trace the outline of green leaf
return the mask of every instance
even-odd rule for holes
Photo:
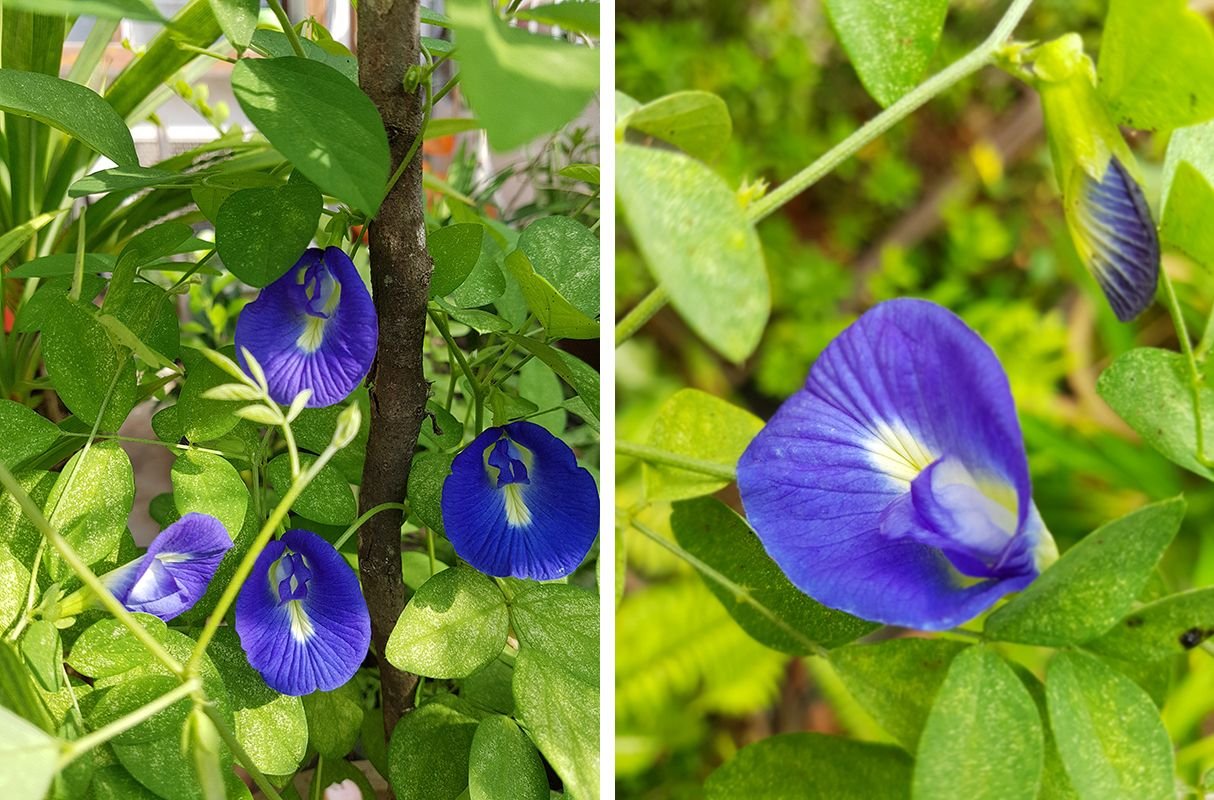
[[[0,399],[0,429],[6,433],[0,440],[0,461],[12,468],[24,461],[40,454],[58,439],[59,428],[47,419],[31,409],[7,399]]]
[[[1198,170],[1210,185],[1214,185],[1214,121],[1211,121],[1178,129],[1173,132],[1168,142],[1163,171],[1161,196],[1164,200],[1163,216],[1167,215],[1167,203],[1171,198],[1171,187],[1180,164],[1187,162]]]
[[[584,402],[596,421],[599,417],[600,379],[598,372],[571,354],[530,338],[513,334],[503,334],[503,338],[529,352],[545,364],[572,388]]]
[[[592,319],[598,317],[600,306],[600,240],[591,230],[572,218],[560,216],[550,216],[538,220],[529,225],[519,237],[518,248],[526,255],[535,274],[545,279],[560,296],[584,316]]]
[[[472,118],[440,118],[430,120],[424,132],[424,140],[428,141],[434,139],[450,136],[463,132],[481,129],[482,125],[480,121]]]
[[[717,158],[728,144],[732,131],[732,121],[726,104],[717,94],[701,91],[682,91],[659,98],[632,111],[624,118],[627,127],[660,139],[701,161],[710,162]]]
[[[1214,471],[1198,462],[1196,458],[1196,425],[1193,410],[1193,399],[1186,363],[1180,353],[1154,348],[1135,348],[1119,356],[1101,374],[1097,382],[1097,391],[1115,412],[1149,444],[1173,462],[1209,480],[1214,480]],[[1214,430],[1214,390],[1204,387],[1201,391],[1201,407],[1205,430]]]
[[[333,465],[329,464],[324,467],[302,492],[292,507],[295,512],[309,519],[328,525],[349,525],[357,515],[357,502],[349,483]],[[289,455],[284,453],[271,461],[266,467],[266,479],[281,494],[285,494],[292,482]],[[301,473],[306,470],[316,461],[316,457],[309,454],[300,454]]]
[[[68,190],[68,196],[73,198],[112,192],[124,192],[147,188],[169,188],[199,184],[205,177],[207,173],[184,173],[153,167],[142,167],[134,165],[101,170],[90,174],[72,183]]]
[[[36,258],[10,271],[6,277],[14,278],[70,276],[74,274],[76,255],[71,253],[64,253]],[[84,271],[86,275],[94,275],[112,271],[116,260],[115,256],[108,254],[85,253]]]
[[[742,518],[714,497],[676,502],[671,518],[671,527],[680,545],[715,571],[746,591],[747,596],[738,596],[731,587],[724,586],[710,575],[702,575],[705,583],[738,624],[757,641],[780,651],[796,655],[812,655],[820,647],[833,647],[853,640],[875,629],[876,625],[821,605],[794,587],[766,553],[761,543]]]
[[[288,56],[269,59],[241,59],[232,70],[232,89],[243,110],[274,147],[322,191],[373,217],[384,195],[389,174],[388,140],[378,111],[369,98],[333,67],[311,60]]]
[[[1172,745],[1155,706],[1144,692],[1130,680],[1092,657],[1080,653],[1064,651],[1056,655],[1048,667],[1045,683],[1050,722],[1065,769],[1079,795],[1086,798],[1130,797],[1145,800],[1166,800],[1175,796]]]
[[[550,795],[547,777],[540,757],[533,744],[510,718],[498,715],[489,717],[481,721],[477,728],[471,744],[469,776],[469,788],[470,800],[548,800]]]
[[[770,289],[759,240],[738,199],[721,178],[699,162],[682,154],[619,143],[617,147],[617,194],[623,216],[651,272],[669,295],[673,306],[697,334],[729,360],[740,363],[754,351],[766,327],[771,304]]]
[[[1070,549],[1027,588],[990,616],[985,625],[985,634],[995,639],[1051,646],[1062,646],[1087,641],[1108,630],[1128,612],[1146,584],[1157,563],[1178,530],[1186,509],[1182,497],[1150,505],[1102,526]]]
[[[440,534],[446,536],[442,521],[441,500],[442,486],[451,471],[451,465],[454,459],[455,453],[426,452],[416,454],[412,462],[408,482],[408,499],[411,516],[415,517],[421,524]]]
[[[533,359],[526,362],[519,370],[518,390],[520,395],[536,404],[540,409],[557,408],[557,410],[533,416],[529,420],[544,427],[557,436],[563,434],[566,428],[567,414],[561,407],[565,399],[560,380],[552,370],[542,362]]]
[[[814,733],[792,733],[772,736],[743,748],[732,758],[710,775],[705,785],[706,800],[736,800],[740,798],[762,798],[766,800],[805,800],[809,798],[829,798],[833,800],[899,800],[910,797],[911,761],[901,750],[890,746],[856,741]]]
[[[521,250],[516,250],[505,258],[506,267],[520,287],[527,306],[544,327],[550,338],[562,338],[591,339],[599,337],[599,323],[584,314],[567,301],[550,282],[536,272],[526,254]]]
[[[357,86],[358,82],[358,61],[348,52],[330,52],[311,40],[304,38],[300,40],[307,59],[328,64]],[[275,58],[292,57],[296,56],[292,43],[285,34],[280,31],[261,28],[254,33],[251,45],[252,49],[264,55]]]
[[[233,430],[240,421],[234,412],[246,404],[241,401],[224,401],[208,399],[203,396],[210,388],[232,382],[232,377],[210,361],[200,350],[190,347],[182,349],[181,357],[185,367],[186,378],[177,403],[177,415],[184,437],[193,442],[205,442],[221,438]],[[234,357],[234,348],[225,348],[221,352],[230,358]]]
[[[1214,211],[1214,190],[1203,175],[1189,163],[1183,161],[1177,168],[1160,230],[1160,237],[1163,242],[1180,250],[1204,267],[1214,270],[1214,233],[1206,223]]]
[[[123,767],[119,764],[111,764],[97,770],[94,774],[89,786],[95,800],[160,800],[158,796],[142,785]]]
[[[923,78],[939,42],[948,9],[948,0],[826,0],[826,7],[833,28],[866,90],[881,106],[889,106],[916,86]]]
[[[576,163],[565,166],[559,172],[560,175],[596,186],[600,185],[600,168],[597,164],[581,163]]]
[[[519,719],[573,797],[597,797],[599,783],[599,609],[596,595],[565,584],[532,584],[514,596],[510,613],[520,644],[513,681],[513,693]]]
[[[514,16],[518,19],[538,22],[547,25],[560,27],[567,31],[582,33],[590,37],[598,37],[600,28],[600,4],[596,2],[582,2],[576,1],[539,5],[519,9]]]
[[[480,258],[485,231],[483,226],[473,223],[462,223],[439,228],[428,235],[427,245],[434,262],[434,269],[430,286],[430,297],[443,297],[457,290],[469,276]]]
[[[260,7],[260,0],[210,0],[211,8],[225,35],[239,55],[249,46],[257,26]]]
[[[335,759],[343,758],[353,749],[361,729],[364,711],[361,704],[358,690],[351,682],[333,691],[318,691],[303,697],[303,704],[306,715],[310,744],[323,756]]]
[[[307,721],[302,700],[298,697],[282,695],[267,686],[263,678],[250,665],[233,628],[221,627],[208,650],[230,695],[235,715],[235,735],[258,769],[267,774],[286,775],[294,773],[304,758],[308,741]]]
[[[389,780],[398,800],[432,800],[436,798],[458,798],[469,786],[469,754],[477,727],[477,720],[459,708],[450,695],[440,695],[402,718],[392,735],[389,747]]]
[[[143,675],[120,681],[106,690],[91,711],[88,720],[92,728],[97,729],[133,712],[180,686],[180,680],[166,675]],[[192,702],[189,698],[184,698],[114,738],[114,743],[126,745],[141,744],[161,739],[170,738],[178,741]]]
[[[486,305],[500,298],[506,289],[506,282],[501,268],[502,256],[501,248],[486,227],[482,233],[479,256],[476,263],[466,278],[451,294],[450,300],[452,304],[461,308],[470,308]]]
[[[1111,0],[1105,23],[1098,66],[1099,88],[1120,123],[1143,130],[1170,129],[1195,123],[1214,117],[1214,31],[1201,14],[1188,8],[1186,0],[1157,0],[1148,4],[1130,0]]]
[[[648,437],[648,444],[664,451],[733,468],[747,446],[764,425],[762,420],[745,410],[726,401],[696,389],[682,389],[675,393],[659,408]],[[645,495],[651,500],[676,500],[711,494],[728,485],[727,481],[666,465],[644,464]]]
[[[1037,797],[1044,763],[1043,730],[1036,704],[1015,673],[998,655],[986,647],[971,647],[956,656],[940,688],[920,738],[914,772],[912,797],[928,800],[970,799],[1033,800]]]
[[[599,86],[598,49],[558,41],[547,35],[535,35],[507,26],[491,5],[474,0],[454,0],[447,7],[459,52],[461,88],[479,119],[485,124],[491,146],[499,152],[510,151],[566,124],[582,111]],[[511,86],[510,92],[502,92],[501,86]]]
[[[228,197],[220,206],[216,221],[216,249],[225,266],[242,281],[254,287],[264,287],[283,275],[303,254],[315,234],[323,202],[320,192],[310,182],[288,183],[276,188],[252,188],[239,190]]]
[[[116,347],[97,317],[97,310],[89,303],[74,303],[64,298],[54,304],[44,323],[42,342],[46,369],[59,396],[73,414],[90,426],[100,418],[100,432],[117,431],[134,405],[137,393],[134,361],[127,349]]]
[[[0,261],[6,261],[22,247],[40,230],[63,213],[67,209],[41,214],[10,230],[0,236]],[[15,270],[6,277],[23,277],[17,274],[19,270]]]
[[[51,693],[59,691],[63,686],[63,650],[61,637],[55,625],[45,620],[39,619],[31,623],[26,629],[20,641],[21,652],[32,674],[43,689]]]
[[[1214,635],[1214,587],[1207,587],[1173,595],[1136,609],[1125,617],[1113,628],[1098,638],[1085,644],[1085,648],[1107,656],[1126,660],[1155,662],[1186,653]]]
[[[26,720],[34,722],[38,727],[47,732],[54,732],[58,723],[52,716],[44,699],[46,695],[37,688],[13,643],[6,639],[0,641],[0,707],[13,710]]]
[[[131,461],[116,441],[94,442],[88,451],[75,454],[64,468],[54,486],[46,504],[46,509],[53,509],[48,520],[69,542],[85,563],[92,565],[114,552],[126,531],[127,519],[133,506],[135,487]],[[52,579],[62,582],[72,576],[72,571],[53,548],[48,548],[46,554],[47,566]]]
[[[30,583],[30,575],[28,570],[16,557],[5,548],[0,545],[0,631],[7,631],[24,614],[28,587]],[[0,701],[4,694],[2,685],[0,685]]]
[[[57,771],[57,763],[59,755],[59,743],[40,729],[5,708],[0,707],[0,796],[15,798],[40,798],[45,796]]]
[[[150,663],[153,658],[141,642],[118,620],[110,618],[99,621],[84,630],[72,646],[66,662],[77,672],[95,679],[103,679],[119,675]],[[158,640],[166,639],[167,625],[155,616],[142,613],[134,613],[135,619]]]
[[[509,623],[505,599],[501,591],[491,579],[472,569],[463,566],[439,572],[423,584],[402,612],[389,638],[385,653],[390,663],[404,671],[435,678],[467,678],[496,658],[505,646]]]
[[[101,19],[122,20],[120,19],[139,20],[164,23],[165,19],[152,3],[145,0],[6,0],[5,5],[6,9],[26,11],[39,15],[61,16],[65,15],[70,17],[91,16]]]
[[[41,73],[4,69],[0,74],[0,110],[18,116],[31,118],[55,128],[76,139],[121,166],[138,166],[138,159],[130,132],[122,118],[113,107],[92,90],[79,84]],[[49,9],[39,7],[39,13],[49,13]]]
[[[188,513],[198,512],[215,516],[222,524],[232,539],[241,529],[250,500],[248,489],[235,468],[221,456],[195,450],[183,452],[175,461],[171,469],[174,502],[178,513],[183,516]]]
[[[939,689],[955,656],[966,647],[962,643],[940,639],[901,638],[870,645],[852,645],[834,650],[829,655],[831,664],[849,692],[882,727],[910,753],[914,753],[918,747],[920,736]]]

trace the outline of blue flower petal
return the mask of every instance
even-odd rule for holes
[[[330,543],[311,531],[293,528],[265,547],[238,595],[235,610],[235,627],[248,660],[270,687],[283,694],[298,696],[321,690],[332,690],[349,682],[363,661],[370,645],[370,619],[356,573]]]
[[[1102,178],[1097,180],[1080,170],[1076,171],[1078,185],[1068,199],[1072,229],[1080,255],[1097,280],[1119,320],[1125,322],[1133,319],[1149,306],[1155,295],[1160,263],[1160,247],[1157,233],[1142,189],[1116,157],[1112,157]]]
[[[597,535],[599,519],[598,491],[593,477],[576,463],[575,455],[569,447],[538,424],[522,421],[485,430],[454,459],[451,475],[444,481],[441,506],[446,533],[459,556],[477,569],[490,575],[549,580],[564,576],[576,569],[589,551]]]
[[[978,615],[1004,594],[1029,584],[1054,546],[1033,505],[1026,456],[1006,376],[991,349],[954,314],[932,303],[910,299],[886,302],[869,311],[827,347],[811,371],[805,387],[783,405],[745,451],[738,465],[738,485],[749,520],[770,554],[794,584],[820,602],[870,620],[928,630],[948,629]]]
[[[310,248],[286,274],[263,289],[256,300],[244,307],[237,322],[235,342],[240,364],[247,369],[243,353],[246,348],[264,368],[273,400],[288,405],[304,388],[313,390],[308,407],[329,406],[344,400],[361,382],[371,367],[377,347],[378,325],[373,301],[354,264],[340,248],[330,247],[325,250]]]
[[[142,557],[105,576],[105,582],[114,596],[130,610],[151,614],[168,621],[190,609],[204,594],[222,559],[232,545],[232,540],[221,522],[213,516],[189,512],[158,535]]]

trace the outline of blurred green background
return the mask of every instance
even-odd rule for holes
[[[759,226],[775,301],[769,328],[757,353],[740,368],[718,358],[668,307],[617,352],[617,436],[644,443],[656,409],[680,387],[696,386],[766,417],[803,382],[813,360],[832,337],[874,303],[897,296],[926,297],[953,309],[988,340],[1008,370],[1026,438],[1037,506],[1063,550],[1097,526],[1152,500],[1186,493],[1188,517],[1163,569],[1172,589],[1214,583],[1214,488],[1144,446],[1095,393],[1096,378],[1113,357],[1135,345],[1177,347],[1166,309],[1156,304],[1131,326],[1118,323],[1076,255],[1066,230],[1034,92],[991,67],[939,97]],[[742,632],[689,568],[649,541],[622,529],[628,567],[617,622],[617,776],[621,798],[695,798],[706,775],[745,743],[776,733],[810,729],[878,739],[883,734],[850,699],[825,664],[769,651]],[[879,111],[848,64],[817,0],[770,0],[724,3],[708,0],[617,0],[617,89],[643,102],[683,89],[712,91],[724,98],[734,121],[733,140],[714,168],[734,187],[761,180],[774,184],[792,175]],[[1186,669],[1175,671],[1164,716],[1179,751],[1181,772],[1197,775],[1214,764],[1214,660],[1197,650]],[[1020,40],[1049,39],[1071,30],[1082,32],[1091,54],[1098,52],[1103,0],[1038,0],[1017,32]],[[953,1],[934,69],[963,55],[991,31],[1006,4],[981,0]],[[1213,277],[1183,258],[1164,255],[1192,330],[1202,331],[1214,292]],[[621,223],[617,248],[616,308],[626,312],[654,285]],[[1154,202],[1167,137],[1138,134],[1133,139]],[[628,509],[644,502],[640,464],[619,458],[617,504]],[[652,504],[640,517],[666,533],[669,504]],[[721,496],[737,508],[732,488]]]

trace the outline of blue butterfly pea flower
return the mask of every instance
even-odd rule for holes
[[[264,548],[238,595],[235,608],[235,628],[250,664],[261,674],[269,686],[282,694],[300,696],[319,690],[334,690],[349,681],[364,660],[370,644],[370,619],[356,573],[330,543],[311,531],[293,528]]]
[[[444,528],[458,555],[475,568],[490,575],[549,580],[568,575],[582,562],[597,536],[599,516],[598,490],[593,475],[577,465],[574,453],[566,444],[536,423],[521,421],[485,430],[453,460],[452,471],[443,484],[441,503]]]
[[[308,407],[330,406],[343,400],[359,385],[371,367],[377,347],[378,325],[373,301],[352,260],[338,247],[310,248],[288,272],[262,290],[257,299],[242,309],[235,332],[235,343],[241,366],[249,369],[243,352],[246,348],[263,368],[273,401],[288,405],[304,388],[312,391]]]
[[[738,463],[738,488],[749,520],[768,552],[795,585],[821,603],[870,620],[926,630],[950,629],[985,611],[1003,594],[1025,588],[1058,553],[1033,502],[1027,461],[1008,381],[995,355],[980,337],[949,311],[927,301],[904,299],[885,302],[862,316],[827,347],[812,368],[804,388],[786,401],[749,446]]]
[[[221,561],[232,545],[232,540],[222,523],[213,516],[199,513],[188,513],[169,526],[155,538],[143,556],[103,576],[103,581],[118,600],[131,611],[147,613],[168,621],[190,609],[204,594]]]

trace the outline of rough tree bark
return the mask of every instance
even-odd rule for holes
[[[422,353],[432,263],[425,246],[424,202],[420,149],[383,203],[370,227],[369,248],[373,294],[379,321],[379,351],[372,373],[370,430],[360,496],[362,512],[384,502],[399,502],[406,497],[407,480],[429,390],[423,374]],[[360,85],[378,107],[388,133],[394,171],[421,130],[424,100],[420,92],[408,94],[401,83],[409,66],[419,63],[419,0],[364,0],[358,4],[358,49]],[[401,512],[393,510],[376,514],[361,528],[359,536],[360,571],[371,614],[372,641],[379,656],[386,732],[390,734],[401,715],[411,708],[417,677],[396,669],[383,658],[386,642],[406,600],[401,570]]]

